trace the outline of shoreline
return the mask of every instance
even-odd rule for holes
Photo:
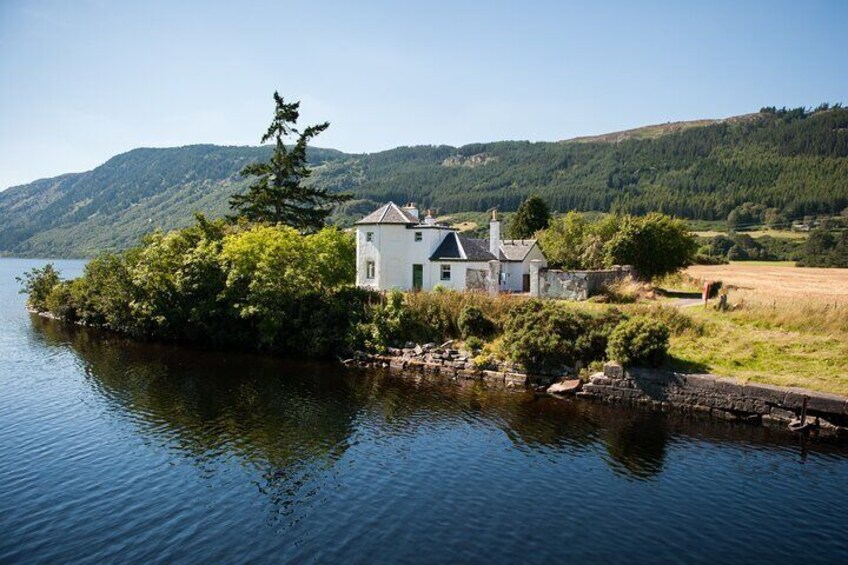
[[[744,422],[792,432],[791,422],[797,426],[803,411],[807,430],[822,436],[848,440],[848,398],[807,389],[738,381],[709,374],[688,374],[659,369],[625,368],[615,362],[606,362],[603,371],[594,373],[585,382],[561,375],[528,373],[507,365],[492,370],[474,367],[468,354],[451,348],[452,341],[439,346],[432,344],[389,350],[388,354],[371,354],[356,351],[355,357],[341,361],[344,365],[388,370],[401,375],[416,376],[426,375],[438,377],[448,382],[477,381],[498,388],[527,391],[559,397],[572,397],[582,400],[647,408],[658,411],[697,414],[720,420]]]
[[[344,366],[387,370],[402,376],[434,376],[447,382],[476,381],[495,388],[520,391],[529,391],[561,398],[570,397],[581,400],[645,408],[657,411],[696,414],[720,420],[744,422],[790,431],[789,424],[798,421],[806,401],[806,419],[813,434],[848,441],[848,397],[805,389],[739,381],[710,374],[680,373],[662,369],[632,368],[626,369],[616,362],[606,362],[603,371],[590,375],[587,381],[559,373],[529,373],[514,365],[506,364],[484,369],[474,366],[470,353],[453,348],[454,339],[442,344],[410,344],[404,348],[390,348],[386,354],[373,354],[357,351],[348,359],[339,358],[334,361]],[[49,312],[39,312],[27,307],[30,313],[61,324],[68,323]],[[88,329],[104,329],[75,322],[71,324]]]

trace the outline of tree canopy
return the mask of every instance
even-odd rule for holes
[[[332,212],[332,205],[346,201],[351,197],[346,194],[331,194],[328,189],[303,183],[312,174],[307,159],[307,146],[310,140],[328,128],[329,122],[308,126],[301,132],[295,127],[298,119],[300,102],[288,103],[275,91],[275,116],[261,140],[262,144],[273,138],[276,142],[270,161],[252,163],[244,167],[240,174],[246,177],[256,177],[245,193],[235,194],[230,199],[231,208],[249,220],[287,225],[304,232],[316,231],[325,225],[326,219]],[[285,142],[290,135],[298,135],[297,140],[292,147],[287,148]]]
[[[548,227],[551,215],[547,205],[538,195],[533,195],[523,202],[519,207],[517,211],[510,221],[509,226],[509,234],[512,239],[528,239],[533,238],[535,233]]]

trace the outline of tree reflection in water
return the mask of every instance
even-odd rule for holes
[[[487,389],[478,383],[446,384],[435,378],[391,376],[381,372],[353,371],[332,364],[298,363],[262,355],[202,350],[174,345],[135,342],[108,332],[67,326],[33,316],[36,336],[49,346],[70,347],[83,363],[90,385],[105,399],[110,410],[137,425],[149,440],[175,450],[212,474],[219,463],[230,460],[258,471],[257,488],[270,499],[285,520],[297,520],[296,509],[324,496],[320,489],[337,486],[336,467],[349,449],[367,437],[371,441],[425,431],[436,426],[483,426],[500,428],[516,449],[566,454],[597,451],[616,474],[643,481],[662,473],[670,438],[679,434],[716,442],[753,442],[784,446],[794,438],[749,426],[699,420],[522,393]]]

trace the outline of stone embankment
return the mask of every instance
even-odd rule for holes
[[[523,373],[514,366],[506,364],[481,368],[475,366],[469,352],[452,348],[453,341],[449,341],[439,346],[432,343],[421,345],[409,344],[403,349],[389,348],[385,355],[377,355],[358,352],[350,359],[342,362],[347,365],[382,368],[397,372],[438,375],[450,380],[479,380],[491,385],[509,388],[545,387],[559,380],[556,375],[539,375]]]
[[[794,421],[797,425],[806,402],[806,424],[826,434],[848,438],[848,398],[797,388],[788,388],[756,383],[740,383],[734,380],[709,375],[685,374],[657,370],[635,369],[625,370],[620,364],[612,362],[606,364],[603,372],[592,375],[577,396],[605,402],[647,406],[665,410],[679,410],[705,414],[724,419],[760,422],[765,425],[785,428]]]
[[[605,364],[604,371],[593,374],[585,384],[566,371],[555,374],[529,374],[510,364],[480,368],[475,366],[469,352],[453,348],[453,341],[440,345],[433,344],[413,345],[399,349],[390,348],[385,356],[357,352],[353,358],[343,362],[347,365],[381,368],[405,374],[434,375],[450,381],[477,380],[492,386],[523,390],[530,389],[559,396],[574,395],[581,399],[645,407],[666,411],[682,411],[730,420],[754,422],[785,429],[793,422],[797,425],[806,401],[805,425],[825,435],[848,438],[848,398],[804,389],[779,387],[765,384],[743,383],[710,375],[685,374],[659,370],[633,368],[625,371],[620,364],[613,362]]]

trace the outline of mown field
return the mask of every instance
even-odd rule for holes
[[[729,289],[728,300],[732,309],[726,313],[698,306],[682,309],[695,323],[693,329],[677,333],[671,340],[671,365],[684,370],[702,370],[721,375],[785,386],[796,386],[848,395],[848,269],[827,269],[799,268],[783,264],[772,265],[764,264],[736,263],[730,265],[690,267],[685,274],[694,279],[691,289],[696,288],[699,280],[720,280]]]

